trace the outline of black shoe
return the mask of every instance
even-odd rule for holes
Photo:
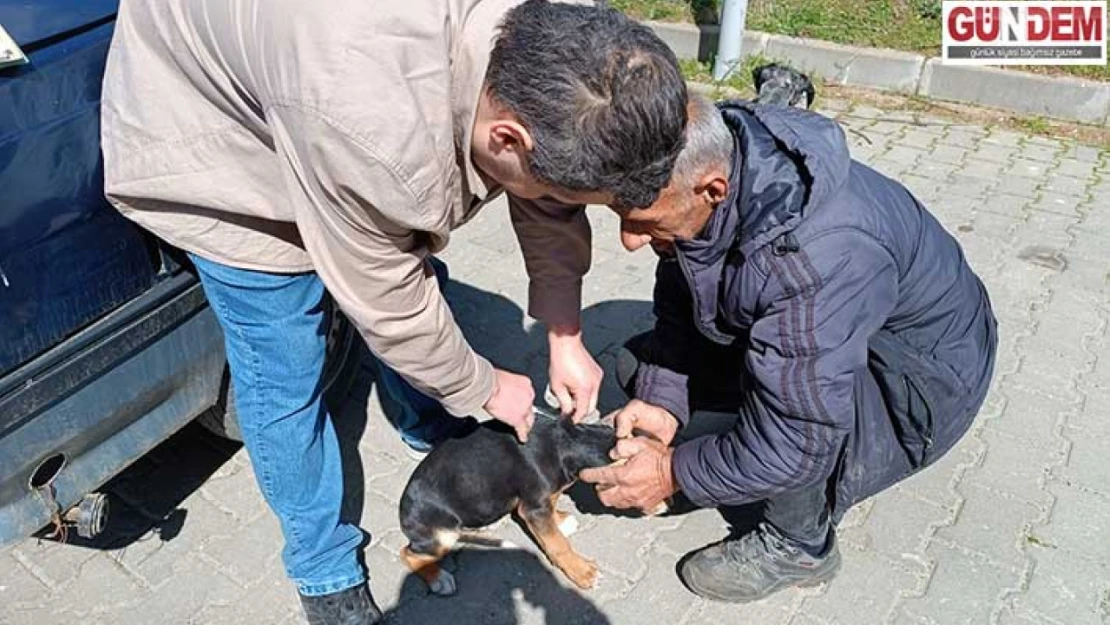
[[[381,621],[382,615],[374,600],[366,583],[334,593],[318,596],[300,596],[303,609],[309,625],[373,625]]]
[[[744,603],[760,600],[784,588],[795,586],[814,586],[833,578],[840,566],[841,560],[834,533],[831,529],[826,552],[819,557],[814,557],[785,537],[769,524],[761,523],[757,529],[737,539],[728,540],[705,548],[690,555],[680,568],[679,576],[691,591],[706,598],[725,602]]]

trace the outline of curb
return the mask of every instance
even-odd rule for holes
[[[744,56],[759,55],[788,62],[805,72],[841,84],[917,95],[934,99],[982,105],[1023,114],[1031,114],[1110,127],[1110,84],[1065,76],[1050,76],[989,67],[946,65],[938,58],[894,50],[849,46],[817,40],[797,38],[745,30],[742,45]],[[651,29],[682,59],[708,60],[715,51],[719,32],[718,26],[668,23],[645,21],[645,25]]]

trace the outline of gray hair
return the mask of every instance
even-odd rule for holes
[[[701,175],[710,167],[718,166],[727,172],[730,166],[734,145],[734,139],[719,110],[710,99],[698,93],[690,92],[688,96],[688,119],[686,129],[685,146],[677,158],[671,179],[684,183],[693,183],[695,178]]]

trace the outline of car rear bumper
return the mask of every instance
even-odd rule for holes
[[[195,278],[183,272],[164,281],[145,294],[0,381],[0,512],[0,545],[25,537],[47,524],[56,508],[61,513],[215,403],[225,363],[222,334]],[[65,464],[51,483],[49,492],[33,490],[28,482],[42,461],[64,453]]]

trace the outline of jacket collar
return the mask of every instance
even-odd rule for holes
[[[833,120],[794,108],[766,107],[740,101],[720,103],[719,108],[734,137],[735,145],[729,177],[730,194],[716,209],[700,235],[696,239],[676,242],[676,253],[691,290],[699,330],[713,342],[730,344],[736,337],[721,330],[717,321],[723,289],[720,281],[731,256],[748,257],[760,248],[793,231],[804,217],[846,182],[850,159],[842,131]]]

